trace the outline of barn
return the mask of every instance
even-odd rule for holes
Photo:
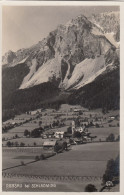
[[[43,144],[43,148],[45,149],[50,148],[54,149],[54,148],[56,144],[56,140],[48,140],[50,141],[45,141]]]
[[[63,138],[65,134],[65,132],[63,131],[57,131],[56,133],[55,131],[54,137],[57,138]]]

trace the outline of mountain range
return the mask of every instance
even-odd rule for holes
[[[29,48],[20,49],[17,52],[9,51],[2,57],[2,90],[3,112],[4,113],[15,112],[24,111],[40,107],[46,104],[50,106],[59,102],[64,102],[76,104],[80,104],[84,106],[93,108],[104,107],[110,109],[119,107],[119,80],[120,50],[120,19],[119,12],[105,12],[107,13],[94,14],[88,18],[83,15],[81,15],[71,20],[64,25],[60,25],[45,38]]]

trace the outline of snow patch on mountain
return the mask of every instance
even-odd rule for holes
[[[29,57],[27,57],[25,58],[18,63],[19,64],[24,63],[27,59]]]
[[[116,41],[114,37],[115,33],[111,32],[112,33],[105,33],[104,35],[117,49],[120,45],[120,43]]]
[[[23,80],[22,85],[21,83],[20,89],[26,88],[25,87],[26,83],[28,83],[31,78],[35,73],[36,72],[36,68],[37,64],[36,59],[33,59],[31,64],[29,65],[29,61],[28,63],[29,67],[30,67],[30,71],[27,75]]]
[[[20,89],[28,88],[33,86],[36,85],[46,82],[50,81],[50,78],[51,80],[54,75],[56,79],[57,78],[61,77],[60,76],[61,66],[61,62],[59,58],[60,57],[55,57],[55,58],[50,60],[45,63],[35,72],[36,65],[36,61],[33,62],[33,68],[30,69],[30,72],[24,79],[21,86],[20,85]],[[35,73],[35,74],[32,73],[36,72]]]
[[[105,36],[108,41],[109,39],[109,42],[117,48],[119,48],[120,44],[120,42],[117,42],[114,37],[115,35],[115,33],[113,32],[108,33],[104,33],[99,29],[95,27],[92,28],[92,33],[95,35],[101,36]]]
[[[18,64],[16,61],[14,64],[14,61],[11,65],[10,63],[10,66],[13,67],[19,64],[25,63],[28,57],[24,58],[24,59],[19,61]]]
[[[94,76],[94,79],[97,75],[97,72],[104,68],[105,66],[105,61],[104,56],[99,56],[101,57],[97,57],[94,59],[86,59],[80,63],[76,65],[71,78],[68,81],[68,83],[67,88],[71,88],[71,87],[76,89],[77,87],[77,89],[83,86],[88,80],[90,81],[89,79]],[[77,82],[78,80],[79,82],[79,83]]]

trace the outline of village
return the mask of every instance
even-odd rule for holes
[[[112,157],[116,157],[119,149],[118,145],[119,141],[119,114],[117,110],[110,112],[106,113],[106,114],[99,110],[92,111],[84,108],[78,105],[71,106],[73,105],[62,104],[59,110],[51,109],[38,109],[34,111],[30,111],[20,115],[18,115],[11,119],[7,121],[3,122],[2,135],[3,161],[3,171],[5,182],[6,184],[6,174],[15,174],[19,175],[23,173],[23,172],[31,176],[36,174],[40,175],[49,176],[53,175],[53,167],[56,166],[56,171],[57,177],[62,175],[65,177],[70,175],[83,177],[84,171],[80,173],[76,164],[75,166],[75,160],[82,163],[79,168],[83,170],[86,169],[85,161],[90,164],[91,168],[89,168],[90,172],[86,173],[87,176],[98,177],[100,181],[100,179],[105,170],[105,166],[108,159]],[[98,172],[94,171],[92,159],[96,165],[98,161],[102,162],[102,165],[98,164],[99,170]],[[61,159],[64,158],[64,165],[61,171]],[[42,162],[40,165],[40,169],[36,170],[37,166],[36,163],[39,163]],[[32,173],[25,167],[29,167],[32,166]],[[43,170],[41,167],[43,162],[44,162],[45,162]],[[70,166],[66,163],[71,160],[71,164]],[[46,167],[48,162],[50,168]],[[102,152],[102,157],[98,155]],[[47,159],[47,162],[41,160]],[[54,162],[55,158],[57,160],[55,164]],[[72,168],[75,169],[72,174]],[[29,163],[33,163],[32,165]]]

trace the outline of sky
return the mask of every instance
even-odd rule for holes
[[[110,11],[118,11],[120,7],[114,6],[3,6],[2,11],[2,55],[4,55],[7,51],[11,50],[15,52],[19,49],[23,48],[27,48],[40,41],[48,35],[50,31],[56,29],[59,24],[64,24],[73,18],[77,16],[82,14],[86,16],[90,16],[93,13],[98,13]]]

